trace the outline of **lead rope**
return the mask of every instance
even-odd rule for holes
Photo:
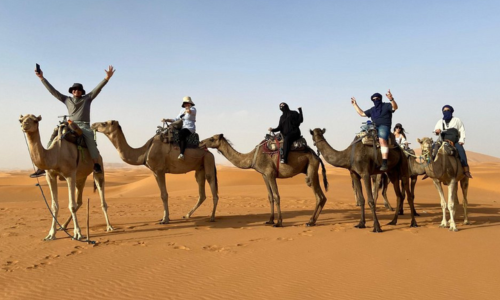
[[[61,230],[65,232],[67,236],[74,240],[81,242],[93,244],[97,243],[96,242],[91,240],[90,239],[89,241],[87,236],[87,240],[76,240],[72,235],[68,233],[67,229],[62,227],[62,226],[58,221],[56,217],[53,213],[47,201],[42,188],[39,181],[38,177],[36,177],[37,183],[35,186],[38,186],[39,188],[45,203],[52,217],[60,228],[57,230]],[[25,142],[27,146],[30,156],[31,158],[31,154],[25,132],[24,134]],[[35,168],[33,161],[32,162],[33,170],[36,171]]]

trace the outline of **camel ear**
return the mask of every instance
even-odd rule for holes
[[[224,138],[223,134],[221,134],[220,133],[219,138]]]
[[[114,125],[114,122],[116,121],[112,120],[111,123],[111,125]]]
[[[422,142],[419,137],[418,139],[417,137],[417,142],[421,144]]]
[[[313,135],[313,131],[310,129],[309,131],[311,135]]]
[[[20,115],[20,119],[24,118],[23,117],[23,115]]]
[[[324,127],[322,130],[323,135],[326,131],[326,129]]]
[[[40,114],[37,118],[38,121],[41,121],[42,119],[41,115]]]

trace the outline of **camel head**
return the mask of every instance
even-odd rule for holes
[[[120,126],[118,121],[114,120],[108,120],[110,121],[102,122],[98,122],[94,123],[91,125],[91,129],[104,134],[107,135],[117,131],[117,130],[122,128]]]
[[[20,116],[19,121],[21,124],[22,131],[27,133],[34,132],[38,131],[38,122],[42,120],[42,117],[40,116],[37,117],[31,114],[29,114],[24,116],[22,115]]]
[[[423,156],[430,155],[432,152],[433,139],[428,137],[425,137],[421,139],[419,138],[417,138],[417,142],[421,145],[422,154]]]
[[[202,148],[218,148],[221,146],[221,142],[225,139],[222,133],[217,135],[213,135],[215,136],[202,140],[199,144],[199,147]]]
[[[310,130],[310,134],[312,135],[312,138],[315,144],[320,141],[321,141],[325,140],[324,135],[324,134],[326,131],[326,129],[315,128],[314,130]]]

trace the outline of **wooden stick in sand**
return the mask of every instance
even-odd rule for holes
[[[86,219],[87,223],[87,243],[90,244],[90,240],[89,227],[89,204],[90,200],[88,197],[87,206],[87,221]]]

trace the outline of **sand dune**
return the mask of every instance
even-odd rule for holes
[[[422,215],[416,219],[421,227],[411,229],[409,215],[400,216],[397,226],[384,225],[392,219],[393,213],[378,205],[378,213],[384,233],[373,234],[371,213],[367,210],[367,229],[355,229],[361,213],[354,203],[348,171],[328,166],[327,171],[331,189],[326,193],[328,201],[315,227],[304,227],[311,216],[315,201],[312,191],[306,186],[304,176],[278,181],[285,228],[265,226],[270,210],[265,187],[261,175],[251,170],[242,170],[226,166],[218,169],[220,199],[215,222],[208,222],[213,203],[210,190],[207,186],[207,199],[190,220],[181,219],[197,201],[197,187],[193,173],[166,176],[172,224],[159,225],[158,221],[162,216],[162,205],[154,178],[147,168],[108,168],[106,174],[106,194],[111,222],[117,229],[107,234],[98,195],[93,193],[90,177],[84,199],[90,198],[90,234],[96,245],[73,241],[60,231],[56,241],[43,242],[52,220],[34,180],[27,177],[28,171],[0,172],[0,283],[0,299],[51,299],[71,297],[77,299],[149,299],[155,297],[170,299],[438,299],[449,297],[460,299],[496,299],[500,291],[497,282],[500,275],[500,263],[498,259],[500,218],[500,192],[495,189],[500,176],[500,159],[469,152],[474,179],[470,181],[469,202],[470,226],[462,226],[463,214],[461,206],[457,215],[459,231],[455,233],[439,227],[441,212],[438,195],[430,180],[418,181],[416,193],[416,209]],[[60,182],[60,220],[69,216],[67,189],[64,182]],[[85,234],[85,207],[78,214],[82,228]],[[46,196],[50,195],[44,177],[39,181]],[[390,202],[395,205],[394,193],[389,191]]]

